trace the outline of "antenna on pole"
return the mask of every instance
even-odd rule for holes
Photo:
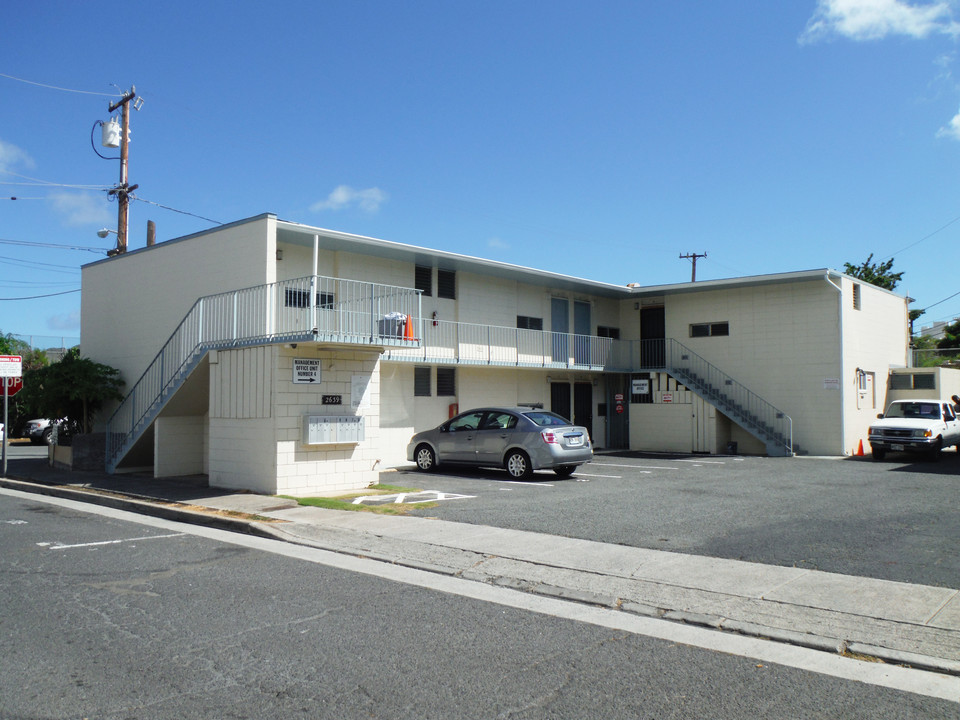
[[[695,253],[682,255],[679,256],[680,259],[690,259],[692,262],[692,269],[691,282],[696,282],[696,264],[698,258],[706,258],[708,253],[704,252],[703,254],[699,254]]]

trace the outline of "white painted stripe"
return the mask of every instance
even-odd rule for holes
[[[136,542],[148,540],[161,539],[183,536],[185,533],[176,533],[172,534],[151,536],[146,536],[134,538],[102,541],[67,545],[57,543],[51,544],[41,543],[37,545],[45,546],[52,550],[59,550],[81,548]]]
[[[682,462],[704,464],[725,464],[725,461],[713,461],[694,459],[678,459],[677,462]]]
[[[533,482],[511,481],[500,481],[501,483],[506,484],[513,484],[528,487],[554,487],[553,484]]]
[[[578,472],[577,471],[573,477],[588,477],[601,478],[622,479],[623,476],[617,475],[611,475],[593,474]],[[644,474],[650,474],[650,471],[639,471],[639,473]]]
[[[681,468],[643,465],[627,465],[616,463],[600,463],[592,461],[588,464],[591,466],[602,466],[622,468],[633,469],[639,468],[649,470],[678,470]]]
[[[0,488],[0,493],[157,528],[182,529],[187,534],[416,586],[516,608],[722,653],[772,663],[838,678],[956,702],[960,694],[960,677],[884,664],[867,662],[806,648],[647,617],[530,594],[515,590],[333,552],[201,526],[183,526],[175,522],[78,502]]]

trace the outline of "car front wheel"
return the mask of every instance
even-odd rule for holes
[[[532,474],[532,470],[529,457],[523,451],[515,450],[507,454],[504,465],[510,476],[518,480],[526,479]]]
[[[433,471],[436,467],[436,459],[434,451],[428,445],[421,445],[416,449],[415,458],[418,469],[425,472]]]
[[[885,458],[886,450],[881,448],[877,448],[872,450],[872,455],[873,459],[877,461],[881,461]]]

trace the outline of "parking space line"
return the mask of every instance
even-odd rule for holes
[[[184,536],[186,533],[174,533],[174,534],[151,536],[146,536],[134,538],[93,542],[67,545],[56,543],[36,543],[42,547],[46,547],[51,550],[58,550],[82,548],[115,544],[119,544],[157,539],[163,539]]]
[[[554,484],[542,483],[525,482],[517,481],[500,481],[504,484],[512,484],[529,487],[554,487]]]
[[[650,466],[646,465],[627,465],[615,463],[599,463],[591,460],[590,465],[593,466],[604,466],[628,469],[636,469],[638,468],[646,470],[679,470],[679,468],[673,467]]]
[[[611,475],[591,474],[578,472],[574,475],[577,477],[586,477],[603,478],[622,479],[623,476],[615,475]],[[650,474],[650,471],[639,471],[639,473],[644,474]]]
[[[725,464],[725,461],[714,461],[694,459],[678,459],[677,462],[682,462],[702,464]]]

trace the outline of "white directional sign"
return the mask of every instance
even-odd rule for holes
[[[298,384],[308,384],[320,382],[321,368],[319,359],[294,358],[293,363],[293,383]]]
[[[11,355],[0,355],[0,377],[22,377],[22,357]]]

